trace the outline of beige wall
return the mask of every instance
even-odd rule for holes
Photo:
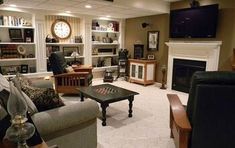
[[[145,58],[147,54],[154,54],[157,61],[156,76],[156,80],[161,83],[161,77],[162,77],[160,68],[162,64],[167,64],[167,48],[164,43],[169,40],[168,39],[168,35],[169,25],[168,27],[169,22],[169,18],[168,14],[162,14],[164,15],[159,15],[143,17],[135,18],[131,19],[127,19],[126,24],[125,44],[125,46],[128,50],[131,55],[132,59],[133,57],[134,43],[141,41],[144,45],[144,52]],[[159,40],[159,47],[158,51],[153,51],[151,52],[147,51],[147,31],[160,31]],[[151,25],[145,28],[142,28],[141,24],[145,22],[150,24]]]
[[[169,18],[169,14],[165,14],[159,15],[150,16],[135,18],[127,19],[126,24],[126,39],[125,46],[130,52],[133,58],[133,46],[136,41],[141,41],[145,46],[145,55],[151,53],[155,54],[157,62],[156,78],[157,82],[161,82],[162,75],[161,74],[161,65],[167,64],[167,56],[168,52],[167,48],[164,43],[169,40]],[[222,41],[222,45],[220,53],[219,66],[219,70],[231,70],[232,56],[232,49],[235,48],[235,0],[200,0],[200,5],[206,5],[210,4],[219,3],[220,9],[219,15],[219,19],[217,31],[217,37],[214,39],[191,39],[189,40],[197,41],[214,40],[218,40]],[[155,30],[160,30],[160,41],[159,50],[154,52],[148,52],[146,49],[147,35],[147,31],[152,31]],[[186,1],[175,2],[171,4],[171,9],[189,8],[188,0]],[[151,26],[143,29],[140,25],[144,22],[152,24]],[[177,39],[180,40],[187,40],[185,39]]]

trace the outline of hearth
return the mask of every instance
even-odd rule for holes
[[[173,59],[173,67],[172,84],[172,89],[175,90],[184,92],[188,93],[189,91],[190,86],[191,78],[194,72],[199,71],[205,71],[206,69],[206,62],[204,61],[189,60],[181,59]]]
[[[205,71],[217,71],[218,69],[219,57],[220,51],[220,47],[222,43],[221,41],[192,41],[188,42],[180,41],[171,41],[166,43],[166,44],[169,48],[168,52],[167,79],[167,88],[171,90],[172,89],[176,89],[172,87],[173,81],[173,70],[174,70],[173,66],[173,62],[175,59],[198,61],[202,61],[206,62]],[[186,80],[181,78],[176,79],[178,80],[176,81],[182,82],[188,85],[188,82],[184,82]],[[180,74],[176,73],[180,76],[182,75],[186,75],[186,72],[180,72]],[[183,69],[183,70],[187,69],[187,65],[186,67],[182,68],[176,68],[181,71]],[[189,72],[187,73],[194,73],[190,70],[188,70]],[[186,92],[188,91],[183,91]]]

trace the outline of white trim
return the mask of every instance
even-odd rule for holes
[[[222,41],[217,41],[197,42],[175,42],[172,41],[164,43],[169,47],[168,54],[168,61],[167,80],[167,86],[171,91],[172,87],[172,83],[173,63],[173,59],[177,58],[178,59],[184,59],[201,61],[205,61],[206,63],[206,71],[217,71],[218,69],[219,58],[220,50],[220,46],[222,45]]]

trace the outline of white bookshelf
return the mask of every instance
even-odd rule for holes
[[[15,29],[13,28],[18,29],[36,29],[34,27],[30,26],[8,26],[0,25],[0,28],[11,28]]]
[[[84,45],[84,43],[46,43],[46,45],[57,46],[73,46]]]
[[[33,42],[28,43],[26,42],[0,42],[0,45],[8,44],[11,45],[35,45],[35,43]]]
[[[97,33],[112,33],[119,34],[119,32],[115,31],[108,31],[96,30],[92,30],[92,32]]]
[[[105,46],[105,45],[110,46],[115,45],[116,46],[120,44],[118,43],[92,43],[92,45],[97,45],[98,47],[98,45],[102,46],[100,45]]]
[[[94,72],[103,71],[106,69],[117,69],[118,66],[116,65],[112,66],[108,66],[98,67],[94,67],[92,71]]]
[[[115,20],[105,20],[93,19],[92,22],[92,31],[91,29],[92,35],[92,64],[94,68],[94,72],[99,71],[103,71],[106,69],[117,69],[117,65],[111,66],[104,66],[116,63],[118,55],[117,54],[120,47],[120,31],[119,33],[120,27],[120,22]],[[105,61],[104,62],[102,67],[94,67],[96,66],[100,66],[99,62],[101,61]]]
[[[104,57],[117,57],[119,55],[115,54],[106,54],[108,55],[105,54],[103,55],[92,55],[93,58]]]
[[[15,62],[20,61],[32,61],[37,59],[35,58],[7,58],[3,59],[0,59],[0,62],[12,62],[17,61]]]

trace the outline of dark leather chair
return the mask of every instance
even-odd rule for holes
[[[216,72],[197,72],[193,75],[186,110],[182,105],[177,95],[173,94],[167,94],[170,104],[170,120],[171,136],[174,140],[177,148],[235,148],[235,128],[234,130],[235,122],[235,72]]]
[[[54,75],[55,83],[55,88],[58,93],[74,94],[79,93],[77,89],[78,88],[81,86],[88,86],[92,84],[92,77],[93,79],[92,71],[92,67],[90,66],[81,65],[77,66],[73,66],[74,73],[68,73],[67,74],[66,69],[68,66],[62,52],[54,52],[50,55],[49,59],[52,70]]]

